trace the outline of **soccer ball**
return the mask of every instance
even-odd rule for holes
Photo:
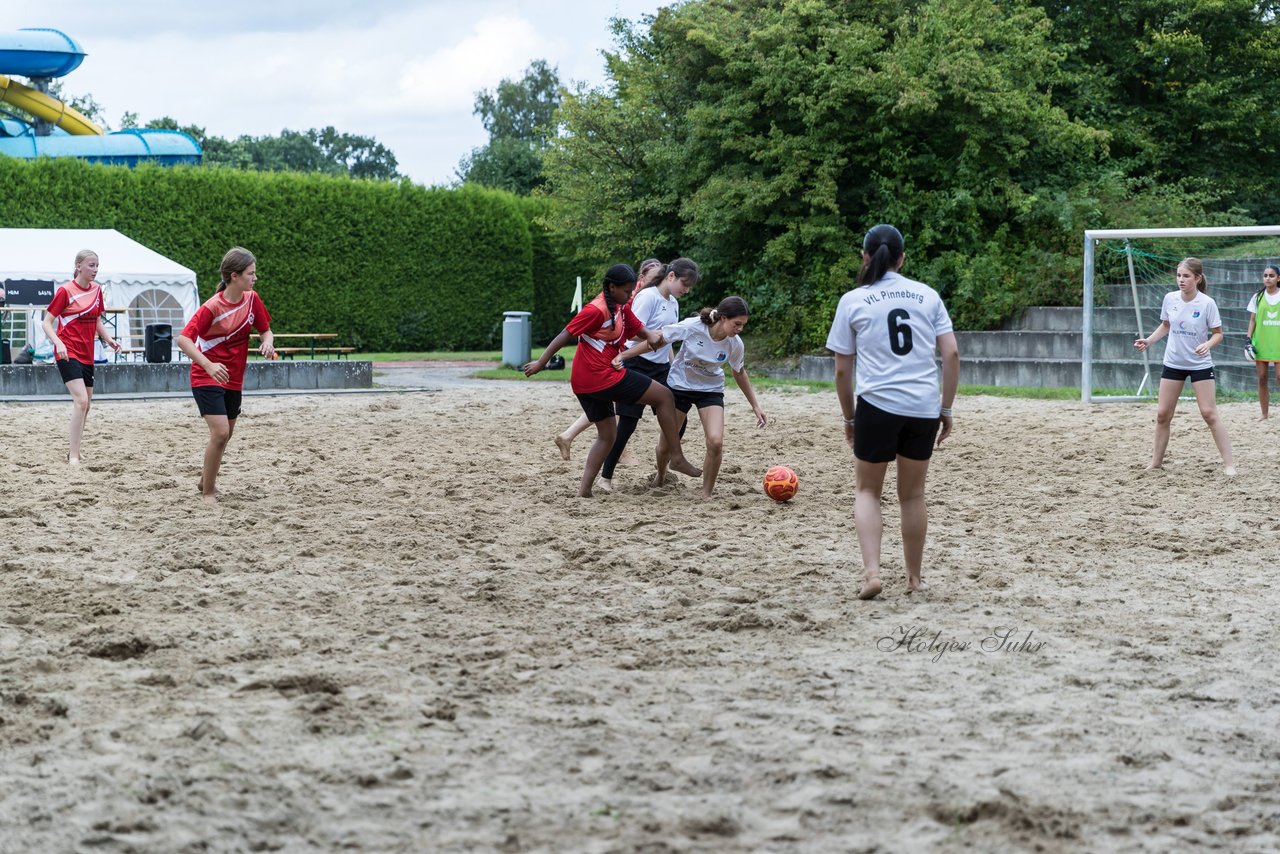
[[[766,495],[777,502],[785,502],[789,500],[796,494],[798,487],[798,477],[793,470],[785,466],[778,465],[771,468],[766,472],[763,483],[763,488]]]

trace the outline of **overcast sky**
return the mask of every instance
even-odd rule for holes
[[[3,0],[7,10],[0,33],[33,26],[59,28],[78,42],[88,55],[80,67],[62,80],[65,93],[93,95],[114,129],[126,111],[137,113],[141,122],[167,115],[227,138],[333,126],[342,132],[374,137],[395,152],[401,172],[423,185],[450,183],[459,159],[488,139],[472,109],[476,90],[493,88],[504,78],[520,78],[531,60],[544,59],[557,68],[563,82],[604,83],[602,50],[614,48],[608,22],[615,16],[634,21],[654,12],[665,0],[348,0],[341,2],[304,2],[300,0],[227,0],[193,3],[171,0]]]

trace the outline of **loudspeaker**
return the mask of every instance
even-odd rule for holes
[[[0,364],[11,364],[11,343],[9,339],[0,339]]]
[[[145,361],[151,363],[167,363],[172,361],[172,328],[170,324],[148,324],[144,330],[144,337]]]

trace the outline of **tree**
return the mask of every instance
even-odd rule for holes
[[[473,114],[479,115],[490,138],[489,144],[474,149],[460,161],[456,174],[460,181],[498,188],[526,195],[543,184],[542,171],[543,154],[556,133],[555,114],[561,100],[561,86],[556,70],[541,59],[530,63],[521,81],[503,79],[495,91],[483,90],[477,93]]]
[[[147,122],[147,128],[179,130],[195,138],[204,150],[203,164],[259,171],[286,171],[343,174],[358,178],[393,180],[401,177],[397,171],[397,160],[392,152],[373,138],[341,133],[331,126],[300,132],[284,129],[280,135],[256,137],[243,135],[233,140],[208,135],[205,128],[193,125],[182,126],[174,119],[167,116]],[[126,114],[126,118],[136,122],[136,114]]]
[[[558,231],[580,236],[584,260],[598,265],[611,258],[686,253],[708,269],[707,303],[730,291],[745,296],[783,352],[820,348],[836,300],[852,281],[863,231],[878,221],[894,221],[910,238],[909,272],[940,285],[962,324],[993,325],[1015,304],[1019,278],[1079,241],[1070,227],[1074,201],[1103,152],[1106,136],[1053,105],[1049,93],[1062,63],[1044,11],[1021,1],[935,0],[913,4],[784,0],[692,0],[662,9],[643,28],[620,22],[614,27],[620,50],[608,56],[609,86],[566,96],[560,115],[566,131],[553,142],[544,164],[551,194],[561,203],[553,214]]]
[[[1268,221],[1276,221],[1280,206],[1271,178],[1280,166],[1280,144],[1272,127],[1280,94],[1280,28],[1276,24],[1277,4],[1252,0],[1037,0],[1053,21],[1055,40],[1062,46],[1064,74],[1053,92],[1054,102],[1082,120],[1111,132],[1110,157],[1128,176],[1213,189],[1227,205],[1241,205]]]

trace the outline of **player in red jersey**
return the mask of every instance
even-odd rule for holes
[[[205,502],[216,503],[216,480],[224,453],[241,410],[243,382],[248,357],[250,333],[256,331],[260,336],[259,353],[271,359],[275,353],[269,313],[254,288],[257,278],[255,257],[242,247],[232,247],[221,262],[221,281],[216,293],[199,308],[177,338],[178,347],[192,360],[191,381],[193,396],[210,430],[210,439],[205,451],[199,488]]]
[[[578,493],[579,497],[591,497],[593,484],[616,438],[615,402],[636,403],[654,407],[663,434],[657,449],[659,469],[670,468],[696,478],[702,474],[684,455],[680,442],[678,420],[671,390],[638,372],[615,367],[612,362],[628,339],[643,336],[651,345],[661,340],[657,332],[646,330],[631,310],[629,301],[636,284],[636,275],[630,266],[617,263],[606,272],[600,295],[581,310],[563,331],[552,340],[540,358],[525,365],[522,372],[531,376],[545,369],[550,359],[561,347],[577,337],[578,343],[570,378],[571,386],[589,420],[596,425],[597,437],[587,456]]]
[[[73,279],[59,287],[46,310],[42,326],[46,337],[53,343],[56,361],[60,375],[73,399],[69,450],[66,461],[79,465],[83,430],[90,407],[94,384],[94,336],[117,352],[121,346],[111,335],[103,319],[104,301],[101,285],[95,281],[100,259],[92,250],[81,250],[75,257]]]

